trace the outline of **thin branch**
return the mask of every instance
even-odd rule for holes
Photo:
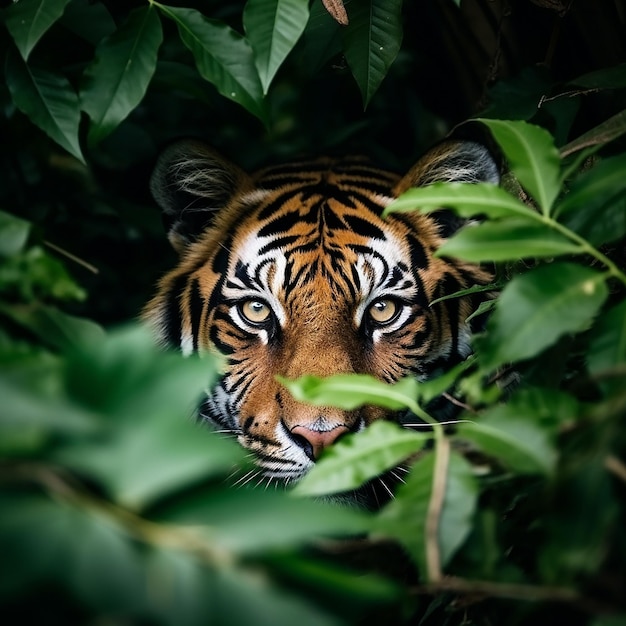
[[[91,272],[95,274],[99,274],[99,269],[91,264],[76,256],[64,249],[49,241],[44,240],[44,244],[56,252],[62,255],[85,268]]]

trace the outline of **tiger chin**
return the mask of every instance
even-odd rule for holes
[[[360,431],[377,419],[399,420],[401,416],[372,405],[350,411],[299,403],[277,380],[277,376],[295,379],[306,374],[325,377],[341,373],[369,374],[389,383],[410,375],[425,379],[458,363],[469,354],[470,327],[465,320],[478,304],[474,296],[455,298],[432,304],[436,299],[476,284],[487,284],[492,276],[480,267],[454,259],[434,257],[434,253],[458,225],[448,212],[392,214],[382,219],[382,211],[405,190],[439,181],[499,182],[498,165],[483,145],[471,141],[447,140],[430,150],[403,176],[377,168],[360,158],[305,160],[269,167],[250,175],[201,142],[187,141],[174,144],[161,155],[151,180],[151,191],[162,209],[170,242],[179,255],[178,264],[159,281],[155,297],[145,307],[144,316],[153,326],[161,342],[179,347],[184,354],[216,350],[226,357],[224,372],[200,404],[198,416],[217,430],[232,434],[254,459],[258,470],[248,475],[266,483],[293,484],[311,469],[322,452],[345,434]],[[389,483],[382,479],[338,499],[376,508],[388,497]]]

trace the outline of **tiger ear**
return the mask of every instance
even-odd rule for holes
[[[409,171],[396,186],[395,191],[398,195],[412,187],[424,186],[437,182],[467,182],[471,183],[484,182],[499,184],[500,180],[499,167],[494,156],[484,145],[473,141],[461,140],[447,140],[437,145],[426,153]]]
[[[201,142],[188,140],[177,142],[166,149],[159,157],[150,181],[150,188],[153,196],[163,211],[163,220],[168,232],[168,239],[177,252],[181,252],[200,235],[213,219],[216,212],[227,204],[230,199],[239,191],[244,191],[251,187],[250,179],[244,171]]]

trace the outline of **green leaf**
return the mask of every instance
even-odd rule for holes
[[[369,480],[398,465],[412,454],[422,448],[429,436],[407,430],[393,423],[384,421],[376,421],[360,433],[347,436],[325,451],[321,459],[295,487],[294,493],[307,496],[333,494],[352,490],[359,487]]]
[[[222,22],[206,18],[196,10],[165,6],[154,2],[162,12],[176,22],[181,40],[192,52],[199,72],[205,79],[214,84],[222,95],[236,102],[263,121],[266,116],[262,88],[254,62],[254,54],[248,42],[238,33]]]
[[[112,132],[142,100],[156,68],[157,53],[163,38],[162,29],[156,10],[149,6],[132,11],[122,25],[110,36],[106,38],[97,46],[94,60],[85,71],[80,96],[82,109],[88,114],[91,120],[88,136],[90,143],[95,144]]]
[[[598,319],[591,334],[587,360],[589,371],[595,376],[600,376],[626,364],[626,300],[610,309]],[[603,385],[610,389],[614,387],[623,388],[623,379],[616,377],[607,385]]]
[[[248,0],[245,5],[243,13],[243,23],[247,38],[254,52],[255,62],[263,89],[263,93],[267,94],[270,85],[278,69],[297,42],[304,31],[309,15],[308,0]]]
[[[626,87],[626,62],[615,66],[591,72],[578,77],[568,82],[568,84],[595,90],[604,89],[618,89]]]
[[[71,396],[77,404],[106,416],[114,427],[108,437],[86,442],[70,442],[55,452],[56,462],[91,476],[105,486],[119,502],[134,508],[139,508],[181,487],[199,480],[226,474],[243,458],[243,449],[232,439],[223,439],[191,419],[207,385],[215,378],[217,365],[213,358],[185,358],[178,354],[163,353],[154,346],[152,337],[145,328],[130,327],[111,333],[104,342],[86,344],[68,360],[66,385]]]
[[[598,149],[603,145],[617,138],[626,133],[626,110],[623,110],[561,148],[560,152],[562,157],[564,157],[587,148]]]
[[[554,257],[565,254],[574,254],[581,251],[580,246],[570,241],[559,233],[540,223],[534,223],[515,218],[506,220],[467,225],[440,246],[435,255],[441,257],[454,257],[473,262],[518,260],[524,258]]]
[[[364,405],[370,404],[396,410],[408,407],[415,403],[419,384],[415,379],[408,377],[392,385],[383,382],[369,375],[339,374],[325,378],[308,375],[295,380],[289,380],[279,376],[278,379],[289,391],[296,400],[320,406],[333,406],[347,410],[352,410]]]
[[[15,255],[22,251],[27,241],[31,230],[31,223],[4,211],[0,211],[0,257],[10,257]]]
[[[529,124],[523,121],[514,121],[492,120],[481,118],[480,121],[488,127],[503,151],[512,170],[522,186],[534,199],[541,209],[544,215],[548,215],[555,200],[560,190],[560,158],[552,137],[547,131],[537,126]]]
[[[405,484],[401,485],[396,494],[396,498],[388,503],[381,511],[374,523],[375,530],[400,541],[408,551],[418,566],[421,581],[425,579],[427,569],[425,556],[426,522],[427,513],[432,491],[432,477],[434,469],[434,455],[430,453],[420,458],[413,466]],[[439,522],[438,539],[442,566],[446,565],[470,533],[478,496],[478,487],[470,465],[462,456],[454,452],[450,456],[446,481],[444,502]]]
[[[61,24],[75,35],[86,41],[94,47],[105,37],[112,34],[116,29],[116,24],[108,10],[102,3],[91,0],[72,0],[66,9],[60,21]]]
[[[63,77],[40,69],[28,67],[16,54],[8,52],[6,66],[6,79],[13,101],[18,109],[28,116],[31,121],[48,135],[55,142],[84,163],[84,158],[81,151],[78,138],[80,115],[78,97],[67,79]]]
[[[22,58],[26,61],[32,50],[43,35],[62,15],[66,6],[70,0],[20,0],[11,3],[6,10],[5,23],[15,42],[21,54]]]
[[[595,167],[575,180],[570,191],[556,208],[559,221],[567,227],[585,238],[595,246],[618,240],[626,234],[626,178],[624,174],[626,166],[626,153],[602,161]]]
[[[484,370],[490,371],[501,365],[530,358],[554,343],[563,335],[582,331],[588,327],[607,296],[607,288],[605,284],[605,275],[589,268],[571,263],[557,262],[539,267],[513,279],[502,291],[495,309],[487,325],[487,332],[475,340],[480,364]]]
[[[16,322],[38,336],[42,343],[53,348],[66,351],[86,343],[103,341],[104,337],[104,330],[98,325],[92,321],[67,314],[55,307],[43,304],[38,301],[28,305],[5,305],[0,302],[0,311],[9,316]]]
[[[418,209],[427,212],[437,211],[442,208],[451,208],[459,215],[467,218],[482,215],[492,218],[519,216],[532,220],[540,219],[538,214],[531,208],[521,202],[503,189],[492,184],[482,183],[439,182],[423,187],[413,188],[404,193],[386,208],[383,215],[387,215],[392,212],[402,212],[413,211]]]
[[[204,526],[200,532],[221,549],[236,554],[251,554],[308,544],[316,539],[366,532],[369,528],[370,518],[363,512],[357,509],[312,499],[294,498],[290,492],[254,489],[235,489],[226,485],[178,499],[159,514],[159,521],[200,528]],[[278,520],[289,520],[288,524],[277,523]]]
[[[581,412],[581,407],[574,397],[566,393],[554,389],[537,387],[523,387],[512,394],[506,401],[492,406],[472,421],[466,420],[460,423],[455,433],[462,441],[471,442],[475,448],[497,460],[501,467],[515,474],[540,474],[552,477],[556,469],[559,451],[558,444],[564,430],[576,422]]]
[[[364,107],[366,107],[382,82],[399,51],[402,39],[402,18],[401,14],[402,0],[366,0],[350,3],[345,7],[348,11],[349,22],[344,31],[344,55],[361,92]]]

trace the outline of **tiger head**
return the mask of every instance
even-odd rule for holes
[[[361,158],[309,160],[268,168],[250,176],[202,143],[186,142],[173,145],[161,156],[152,178],[152,190],[169,227],[169,239],[179,255],[178,265],[161,279],[156,296],[149,302],[144,313],[164,342],[181,347],[183,354],[215,349],[225,356],[225,371],[201,403],[198,415],[221,431],[231,432],[254,457],[264,478],[288,483],[305,475],[324,449],[346,433],[359,431],[375,420],[398,417],[373,405],[350,411],[306,405],[295,400],[276,378],[294,379],[309,374],[325,377],[340,373],[363,373],[391,383],[411,374],[423,380],[468,356],[470,328],[465,321],[477,303],[470,297],[459,297],[432,304],[436,299],[491,279],[483,268],[433,254],[452,230],[450,214],[397,213],[381,218],[382,211],[405,190],[437,181],[498,182],[498,168],[488,151],[476,142],[446,141],[429,152],[403,177],[375,168]]]

